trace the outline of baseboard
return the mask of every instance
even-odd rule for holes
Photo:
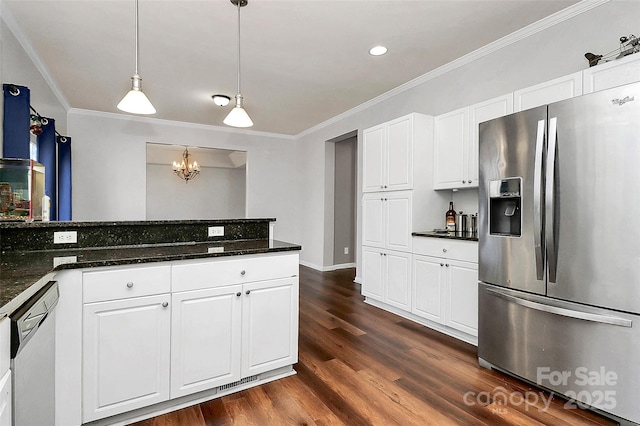
[[[357,267],[355,263],[350,263],[333,265],[329,266],[320,266],[304,261],[299,261],[300,265],[311,268],[318,271],[322,272],[326,272],[333,271],[341,269],[353,268]]]

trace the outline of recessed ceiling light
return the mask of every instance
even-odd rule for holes
[[[213,100],[215,104],[221,107],[227,106],[228,105],[230,101],[230,97],[225,95],[218,94],[212,96]]]
[[[372,48],[371,48],[369,52],[371,55],[376,56],[384,55],[387,51],[387,48],[383,46],[376,46]]]

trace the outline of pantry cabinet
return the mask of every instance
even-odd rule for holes
[[[583,93],[585,94],[618,86],[640,81],[640,54],[633,54],[623,58],[600,64],[589,68],[583,71]]]
[[[471,341],[463,335],[455,334],[461,332],[473,338],[477,337],[478,298],[477,293],[478,284],[477,243],[472,241],[462,241],[433,238],[414,237],[414,253],[412,263],[412,313],[443,327],[438,329]]]
[[[479,123],[513,113],[513,93],[505,95],[447,113],[435,118],[434,171],[434,189],[454,189],[477,188],[479,183],[478,160]]]
[[[362,244],[365,246],[383,248],[402,251],[411,251],[412,218],[413,210],[412,204],[413,200],[413,195],[411,191],[399,191],[384,193],[372,193],[363,195],[363,229]]]
[[[517,112],[556,102],[582,95],[582,72],[577,72],[572,74],[567,75],[526,88],[514,92],[514,112]]]
[[[369,297],[387,304],[407,311],[411,311],[411,255],[407,253],[364,247],[362,256],[364,275],[362,293],[365,297]]]
[[[363,192],[372,192],[406,190],[413,189],[416,181],[416,174],[420,175],[421,171],[414,168],[414,163],[419,164],[426,160],[423,147],[430,142],[430,133],[432,129],[432,118],[421,114],[412,113],[367,129],[363,130]]]

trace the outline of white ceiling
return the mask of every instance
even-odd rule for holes
[[[577,0],[479,0],[457,1],[400,0],[382,1],[358,0],[249,0],[248,6],[241,9],[242,47],[242,89],[246,109],[255,123],[251,130],[294,135],[333,117],[532,23],[574,4]],[[228,0],[140,0],[139,10],[140,56],[139,68],[143,89],[158,111],[154,118],[223,126],[222,121],[233,105],[222,108],[213,103],[210,96],[219,92],[233,98],[236,92],[237,10]],[[3,0],[3,16],[13,17],[70,107],[107,112],[120,112],[114,107],[130,88],[130,78],[134,71],[134,0]],[[389,52],[381,57],[369,56],[368,49],[377,44],[388,46]]]

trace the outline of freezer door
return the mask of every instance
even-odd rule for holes
[[[637,389],[640,378],[640,363],[634,361],[640,358],[640,316],[555,300],[544,296],[533,295],[492,286],[479,284],[479,331],[478,354],[481,364],[512,373],[553,391],[567,396],[571,400],[564,406],[570,408],[584,404],[635,422],[640,422],[640,408]]]
[[[540,294],[545,294],[545,280],[542,213],[543,205],[543,168],[547,110],[546,106],[525,111],[480,124],[479,157],[479,222],[478,226],[479,248],[479,281]],[[503,187],[502,196],[514,195],[508,187],[512,184],[519,187],[518,200],[497,199],[496,188]],[[512,219],[517,215],[522,227],[513,233],[513,227],[495,225]]]
[[[549,232],[547,238],[549,261],[548,295],[557,298],[634,313],[640,313],[640,147],[640,83],[636,83],[549,105],[549,121],[556,119],[556,149],[552,151],[553,134],[549,136],[549,161],[555,153],[555,165],[548,164],[547,183],[553,180],[553,203],[547,206],[546,228]]]

